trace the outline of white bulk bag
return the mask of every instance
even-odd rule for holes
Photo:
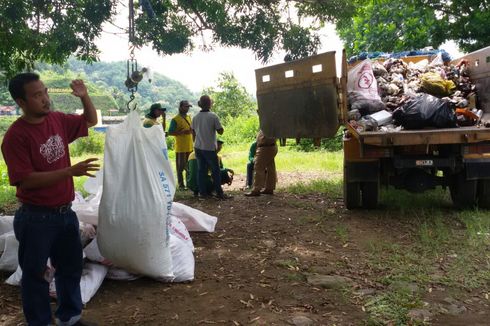
[[[0,244],[2,245],[0,248],[0,271],[15,271],[18,266],[18,253],[19,243],[15,237],[14,230],[0,235]]]
[[[217,217],[213,216],[201,211],[180,203],[174,202],[172,206],[171,214],[181,220],[189,231],[193,232],[197,231],[198,232],[202,231],[207,232],[214,232],[217,221]]]
[[[348,78],[347,87],[349,92],[356,92],[361,95],[364,99],[369,100],[382,101],[378,93],[377,81],[374,75],[372,67],[372,63],[370,59],[366,59],[353,68],[348,72]]]
[[[136,111],[132,111],[122,124],[108,127],[106,135],[103,174],[103,191],[99,209],[98,234],[97,240],[101,254],[117,266],[134,273],[155,277],[173,277],[169,242],[168,219],[175,190],[174,176],[168,158],[164,132],[160,125],[144,128]]]

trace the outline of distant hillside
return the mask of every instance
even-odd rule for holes
[[[69,91],[69,82],[75,78],[82,78],[87,82],[92,99],[96,107],[102,110],[104,115],[108,115],[108,110],[120,110],[119,114],[125,114],[126,104],[129,99],[129,93],[124,85],[126,77],[126,62],[97,62],[90,65],[71,58],[65,65],[61,66],[39,63],[36,67],[47,87],[51,89],[50,96],[56,109],[68,112],[73,112],[77,109],[81,108],[79,100],[71,95]],[[189,89],[179,82],[166,77],[158,73],[154,73],[152,83],[144,79],[139,85],[135,100],[138,104],[138,109],[146,111],[153,102],[161,102],[172,113],[177,111],[179,100],[186,99],[194,103],[197,101],[197,94],[193,94]],[[0,105],[14,105],[4,84],[0,88]]]

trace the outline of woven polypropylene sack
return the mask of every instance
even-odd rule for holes
[[[134,273],[155,277],[172,277],[172,262],[170,253],[168,224],[170,211],[175,190],[175,181],[168,157],[164,132],[160,125],[144,129],[137,111],[132,111],[122,124],[108,127],[106,136],[103,173],[103,192],[99,208],[98,243],[101,254],[117,266]]]

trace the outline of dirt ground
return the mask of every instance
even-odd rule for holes
[[[164,284],[145,278],[129,282],[105,280],[102,286],[85,308],[84,317],[101,325],[204,325],[209,324],[232,325],[364,325],[368,317],[364,307],[367,296],[388,289],[374,281],[376,274],[366,266],[366,243],[382,236],[403,242],[410,231],[410,224],[394,220],[384,221],[378,211],[349,211],[344,208],[341,198],[328,198],[324,194],[292,195],[279,190],[274,196],[264,195],[254,198],[244,197],[240,192],[228,201],[185,199],[183,203],[219,217],[215,233],[191,233],[195,247],[195,281],[183,284]],[[431,315],[429,322],[433,325],[488,325],[490,310],[483,294],[477,291],[458,294],[458,300],[465,303],[466,310],[460,313]],[[3,284],[9,273],[0,273],[0,325],[22,325],[21,305],[19,288]],[[427,293],[423,299],[431,305],[444,300],[447,288],[435,287],[433,291]],[[311,279],[313,275],[346,277],[331,285],[317,284]],[[312,176],[294,175],[295,182],[299,178],[307,179]],[[347,240],[342,236],[344,232],[349,235]]]

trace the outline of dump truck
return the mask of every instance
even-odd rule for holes
[[[256,69],[257,98],[260,127],[267,136],[282,138],[329,138],[335,136],[340,127],[344,127],[343,140],[344,167],[343,174],[343,194],[345,207],[349,209],[362,208],[376,208],[379,202],[380,186],[391,186],[417,193],[433,189],[439,186],[449,189],[454,205],[462,208],[478,206],[482,208],[490,208],[490,128],[475,126],[452,128],[391,131],[359,131],[348,122],[347,83],[348,64],[343,50],[340,77],[336,70],[336,53],[332,51],[293,61]],[[456,59],[454,62],[464,59],[468,60],[470,77],[476,87],[478,108],[483,110],[482,121],[490,121],[490,46]],[[420,56],[416,58],[408,57],[403,60],[415,62],[427,57]]]

